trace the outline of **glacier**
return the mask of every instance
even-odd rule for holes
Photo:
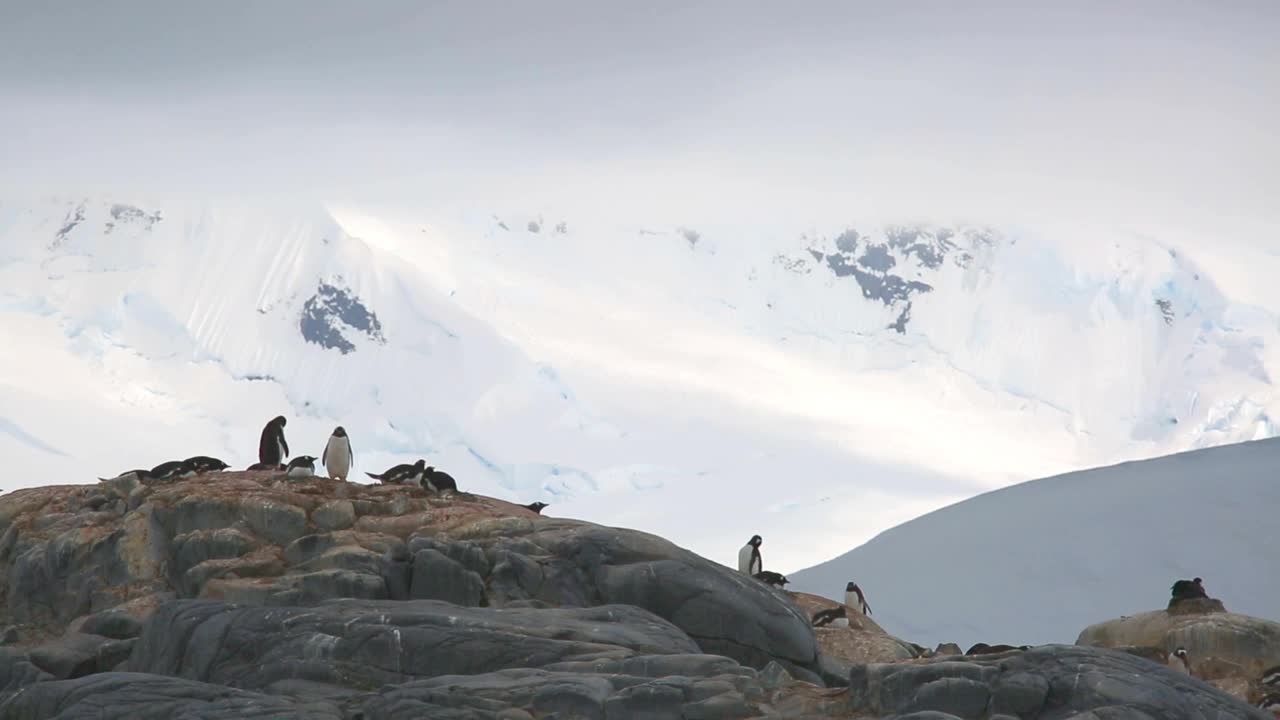
[[[766,567],[786,572],[845,552],[888,528],[967,497],[1037,476],[1272,435],[1277,402],[1271,387],[1277,310],[1236,301],[1184,249],[1127,233],[864,222],[820,228],[615,222],[598,213],[516,213],[484,208],[367,209],[143,196],[0,198],[0,368],[0,444],[13,486],[76,482],[193,453],[218,455],[239,468],[251,463],[262,423],[285,413],[294,452],[316,454],[337,423],[351,432],[358,474],[423,457],[478,493],[553,504],[546,512],[650,530],[729,565],[748,536],[763,534]]]

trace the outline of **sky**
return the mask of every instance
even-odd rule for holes
[[[91,4],[0,2],[0,194],[33,191],[225,197],[268,203],[315,202],[373,217],[476,211],[572,216],[588,223],[769,229],[781,233],[861,219],[967,221],[1005,225],[1095,225],[1178,239],[1234,298],[1280,311],[1280,288],[1252,260],[1280,254],[1280,31],[1280,6],[1270,0],[1211,2],[1136,0],[1128,2],[811,2],[787,7],[765,2],[335,2],[207,3],[138,0]],[[598,337],[585,339],[608,365],[610,346]],[[701,354],[736,348],[730,338]],[[581,342],[561,353],[585,355]],[[745,363],[735,377],[753,377]],[[1045,448],[1018,448],[1030,457]]]
[[[1276,227],[1275,191],[1280,185],[1280,43],[1280,8],[1268,0],[1215,2],[950,3],[811,2],[785,8],[763,2],[651,3],[327,2],[205,3],[137,0],[94,4],[5,3],[0,10],[0,182],[18,187],[143,184],[159,188],[263,196],[302,195],[332,202],[397,205],[489,203],[519,209],[575,206],[621,217],[681,216],[690,222],[735,216],[780,222],[846,217],[854,209],[892,215],[944,214],[1043,222],[1053,217],[1146,225],[1157,223],[1244,234]]]

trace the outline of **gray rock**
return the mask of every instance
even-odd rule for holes
[[[128,666],[132,671],[180,675],[185,678],[257,690],[281,679],[300,679],[338,686],[364,688],[442,675],[470,675],[512,668],[534,668],[555,663],[669,653],[694,654],[698,648],[681,630],[641,609],[628,606],[606,606],[587,609],[499,610],[461,607],[438,601],[330,601],[314,607],[240,607],[221,602],[180,600],[166,604],[151,617]]]
[[[757,712],[755,708],[746,702],[743,696],[735,691],[731,691],[698,701],[684,704],[681,709],[681,716],[686,720],[733,720],[755,716]]]
[[[312,520],[318,529],[327,531],[348,529],[354,525],[356,517],[354,506],[349,500],[334,500],[324,504],[312,512]]]
[[[656,683],[649,683],[627,688],[611,697],[605,703],[605,716],[607,720],[658,720],[664,718],[677,718],[681,717],[685,694],[678,689]]]
[[[0,630],[0,646],[16,644],[21,636],[16,626],[9,625]]]
[[[96,635],[119,640],[134,638],[140,635],[142,628],[142,622],[125,611],[118,609],[112,609],[88,616],[79,628],[80,632],[91,635]]]
[[[34,683],[53,679],[53,676],[38,667],[31,662],[28,654],[13,648],[0,648],[0,699],[6,694],[14,692]],[[0,717],[5,717],[1,712]]]
[[[58,679],[68,679],[96,673],[107,672],[128,658],[136,640],[113,640],[102,636],[72,633],[32,649],[28,654],[30,663]]]
[[[0,704],[0,716],[8,720],[47,720],[55,717],[59,720],[171,720],[178,718],[193,720],[343,720],[345,715],[336,704],[326,701],[301,702],[290,698],[274,696],[176,678],[129,673],[111,672],[70,680],[37,683]]]
[[[433,549],[423,549],[414,554],[411,585],[409,595],[412,599],[429,599],[442,600],[458,605],[470,607],[480,606],[484,598],[485,584],[478,574],[468,570],[459,563]]]
[[[1081,646],[1050,645],[995,657],[972,656],[964,662],[941,660],[918,664],[876,664],[854,667],[850,674],[850,709],[856,712],[896,718],[953,717],[970,720],[997,714],[1039,720],[1142,720],[1182,720],[1192,718],[1268,719],[1258,710],[1197,679],[1124,652]]]

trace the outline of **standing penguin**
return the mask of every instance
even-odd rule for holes
[[[286,469],[286,473],[287,477],[294,479],[308,478],[314,476],[315,464],[315,456],[297,456],[289,462]]]
[[[283,429],[286,424],[286,417],[278,416],[267,423],[261,434],[259,450],[259,462],[268,465],[281,465],[289,455],[289,451]]]
[[[330,477],[345,481],[353,464],[354,458],[348,435],[342,426],[338,426],[333,431],[322,454],[322,462],[329,473]]]
[[[746,545],[741,548],[739,552],[738,563],[740,571],[749,575],[753,576],[762,571],[762,560],[759,548],[762,543],[762,538],[758,535],[753,535]]]
[[[859,611],[865,615],[870,615],[871,611],[859,586],[854,582],[848,582],[846,586],[845,597],[845,604]]]

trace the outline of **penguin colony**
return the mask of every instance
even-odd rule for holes
[[[265,425],[260,435],[257,462],[247,467],[247,471],[267,471],[280,472],[290,479],[304,479],[316,476],[317,461],[326,468],[329,477],[346,482],[354,463],[354,454],[349,436],[343,426],[337,426],[327,440],[321,456],[300,455],[290,458],[290,450],[284,431],[288,420],[283,416],[276,416]],[[419,459],[414,463],[397,465],[381,473],[365,472],[368,476],[384,484],[416,485],[431,493],[458,492],[457,482],[451,475],[426,464],[425,460]],[[140,482],[172,481],[200,474],[225,470],[230,466],[223,461],[209,456],[196,456],[181,460],[166,461],[150,469],[135,469],[117,475],[115,479],[133,476]],[[548,505],[541,501],[522,506],[539,515]]]

